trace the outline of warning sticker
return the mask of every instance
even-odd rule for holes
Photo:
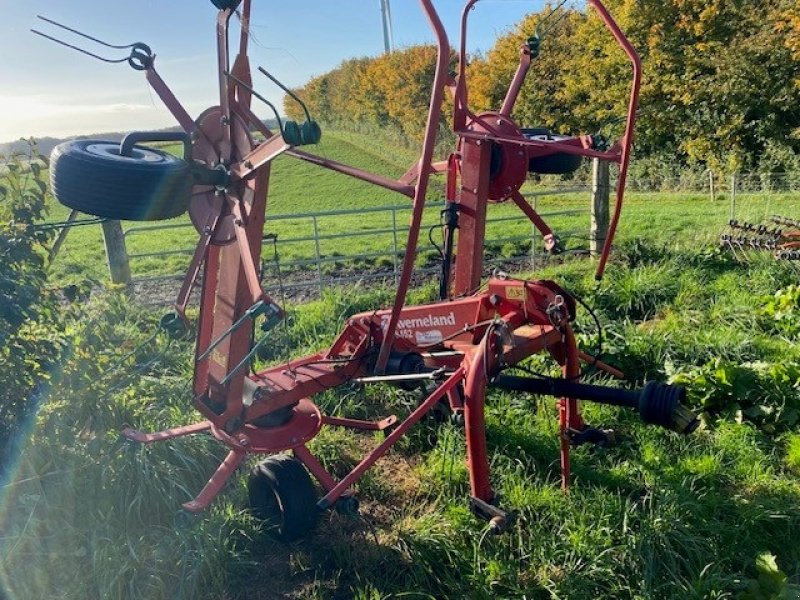
[[[423,345],[434,344],[442,341],[443,335],[440,330],[432,330],[428,331],[420,332],[415,332],[415,339],[417,344]]]

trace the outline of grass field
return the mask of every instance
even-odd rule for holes
[[[287,157],[281,157],[273,162],[268,215],[284,215],[410,204],[405,197]],[[130,234],[128,246],[129,254],[155,252],[167,249],[187,249],[187,254],[133,260],[131,264],[135,276],[178,273],[185,270],[198,236],[186,215],[165,223],[187,226],[179,229],[148,231]],[[102,280],[108,277],[104,269],[102,236],[99,225],[76,229],[70,233],[62,254],[53,266],[56,280],[73,281],[87,276]],[[359,147],[348,134],[328,134],[314,150],[320,154],[388,176],[399,177],[414,160],[408,152],[387,157],[368,147]],[[291,219],[268,225],[265,231],[278,234],[280,239],[292,237],[309,237],[313,232],[310,219]],[[313,256],[314,242],[281,245],[281,252],[287,260]],[[345,227],[334,217],[320,219],[321,234],[340,233]],[[359,220],[356,226],[366,228],[385,228],[390,222],[387,215]],[[50,216],[51,220],[63,220],[70,210],[55,203]],[[125,223],[123,228],[128,229],[151,225],[146,223]],[[329,254],[335,251],[337,243],[331,241],[322,253]],[[364,247],[368,250],[379,247],[364,238]],[[381,238],[379,250],[386,250]]]
[[[411,202],[405,197],[288,157],[280,157],[273,163],[266,231],[278,235],[278,253],[284,270],[308,269],[307,265],[291,267],[291,261],[314,260],[318,251],[312,237],[320,236],[319,254],[327,271],[342,266],[391,266],[395,247],[402,255]],[[712,243],[729,218],[730,204],[723,195],[713,204],[701,193],[630,193],[628,197],[619,239],[627,240],[650,236],[655,230],[666,239],[673,235],[695,237],[698,244]],[[185,216],[161,224],[124,222],[134,278],[184,273],[198,235]],[[359,135],[328,131],[314,152],[391,177],[399,177],[417,158],[413,152],[395,147],[390,154]],[[100,225],[73,228],[53,266],[53,281],[72,284],[88,277],[100,281],[108,280]],[[489,217],[499,221],[488,224],[487,251],[489,256],[525,255],[530,251],[532,227],[516,207],[508,203],[489,206]],[[571,248],[586,248],[589,226],[589,193],[537,197],[536,208],[542,213],[572,212],[547,219]],[[757,221],[775,212],[793,214],[796,198],[790,194],[741,194],[738,198],[737,218]],[[424,246],[417,263],[424,266],[436,253],[427,240],[427,229],[438,223],[442,191],[442,178],[433,178],[421,242]],[[357,215],[297,216],[339,211],[386,208],[394,206],[409,207],[395,212],[383,211]],[[64,220],[70,211],[55,202],[48,221]],[[548,185],[527,185],[523,190],[532,193],[553,189]],[[274,255],[272,244],[264,244],[263,259],[271,263]],[[175,252],[165,256],[133,256],[166,251]],[[362,260],[352,258],[361,255],[374,255]],[[163,224],[183,227],[162,229]],[[436,231],[434,241],[440,241],[440,234]],[[540,250],[540,239],[534,249]],[[495,241],[512,238],[511,242]]]
[[[43,406],[12,481],[0,491],[0,579],[9,598],[353,598],[372,600],[393,598],[660,599],[772,599],[797,597],[800,572],[800,301],[797,269],[762,254],[742,261],[716,250],[716,239],[728,217],[728,202],[711,203],[703,195],[631,194],[608,277],[597,286],[590,260],[572,257],[548,264],[534,276],[555,279],[594,306],[605,329],[604,359],[626,371],[630,386],[651,378],[685,383],[692,407],[704,412],[704,427],[690,438],[642,426],[634,414],[608,407],[585,406],[588,422],[617,429],[618,444],[610,448],[581,447],[574,452],[574,486],[567,495],[558,486],[558,442],[553,399],[492,392],[487,410],[493,482],[507,505],[518,510],[518,523],[508,534],[495,538],[468,512],[462,431],[455,424],[422,424],[356,485],[363,506],[360,518],[326,513],[310,538],[287,546],[273,541],[246,512],[245,477],[238,478],[207,513],[190,522],[176,521],[176,508],[200,489],[224,453],[216,443],[202,436],[142,448],[121,443],[118,430],[127,424],[149,430],[196,420],[189,407],[192,343],[148,339],[159,317],[112,293],[71,308],[70,346],[51,388],[42,390]],[[276,356],[304,354],[329,344],[348,315],[390,302],[391,290],[352,286],[294,311],[291,328],[276,330]],[[303,165],[279,161],[275,168],[273,206],[280,213],[306,200],[318,207],[356,206],[369,195],[333,197],[337,186],[309,200],[307,190],[334,180],[333,175],[307,174]],[[316,401],[329,413],[356,416],[407,414],[418,397],[386,386],[324,392]],[[326,429],[313,444],[326,466],[341,475],[377,438]],[[740,196],[739,219],[759,220],[772,212],[798,217],[797,195]],[[371,156],[345,137],[328,136],[328,151],[351,147],[355,163]],[[597,338],[587,314],[578,315],[580,343],[590,349]],[[539,207],[583,206],[587,197],[541,199]],[[81,258],[90,241],[75,236],[65,257]],[[413,292],[414,302],[431,299],[434,291],[429,286]],[[589,225],[582,216],[563,220],[563,228]],[[92,272],[59,269],[58,281]],[[126,363],[114,365],[141,342],[148,342]],[[370,196],[372,202],[396,203],[395,198]],[[292,175],[280,184],[280,168]],[[536,369],[553,367],[534,358]]]

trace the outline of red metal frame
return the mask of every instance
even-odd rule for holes
[[[499,113],[472,114],[468,109],[465,65],[467,13],[478,0],[468,0],[462,15],[461,61],[457,80],[448,77],[449,41],[431,0],[418,0],[437,40],[437,63],[420,158],[398,182],[293,148],[279,134],[269,131],[251,110],[250,69],[247,50],[251,0],[244,0],[239,48],[232,71],[238,82],[229,82],[228,30],[232,9],[219,11],[217,23],[220,104],[192,121],[150,64],[146,78],[194,142],[195,159],[228,172],[227,186],[199,186],[189,211],[201,237],[175,307],[183,317],[191,290],[203,269],[194,379],[195,406],[206,419],[199,423],[149,435],[129,429],[122,433],[133,440],[146,443],[208,431],[231,451],[198,497],[183,506],[194,513],[207,507],[246,456],[292,450],[325,489],[321,509],[335,503],[394,443],[444,398],[464,416],[471,495],[481,507],[496,501],[490,480],[484,411],[488,381],[502,365],[512,365],[535,353],[547,351],[562,368],[565,377],[578,378],[580,361],[592,358],[578,350],[570,325],[575,309],[571,297],[553,282],[490,279],[484,291],[478,293],[483,273],[483,251],[487,206],[491,201],[513,200],[545,236],[554,237],[551,229],[519,194],[530,158],[559,151],[620,162],[617,209],[597,273],[602,274],[621,208],[639,89],[639,59],[599,0],[589,0],[634,64],[634,80],[625,134],[619,143],[606,153],[592,149],[588,135],[553,144],[525,139],[510,116],[532,57],[523,48],[520,65]],[[392,308],[353,316],[329,350],[249,374],[245,368],[253,343],[251,328],[256,315],[280,316],[282,311],[261,288],[258,273],[271,160],[281,153],[411,197],[412,213],[401,275]],[[387,374],[392,356],[418,356],[431,373],[439,373],[438,386],[400,423],[393,415],[375,423],[320,414],[310,397],[355,378]],[[430,174],[447,173],[447,198],[458,205],[460,219],[450,300],[422,306],[406,306]],[[388,431],[388,436],[339,482],[328,474],[306,445],[323,426]],[[431,162],[445,89],[454,93],[453,126],[459,146],[447,162]],[[559,399],[563,485],[569,482],[570,433],[585,428],[575,399]],[[499,148],[508,158],[499,176],[489,177],[491,154]],[[257,145],[247,130],[258,130],[267,140]],[[618,375],[618,371],[597,362],[600,367]]]

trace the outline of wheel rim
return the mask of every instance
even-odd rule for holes
[[[164,162],[165,157],[151,150],[139,147],[134,147],[131,151],[130,155],[125,156],[120,154],[120,148],[119,144],[102,142],[97,142],[86,145],[85,150],[88,154],[103,157],[112,157],[119,160],[127,160],[139,162],[149,162],[151,163]]]

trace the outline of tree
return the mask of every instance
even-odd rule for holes
[[[636,143],[637,155],[654,157],[667,163],[703,164],[717,170],[765,167],[787,169],[796,163],[800,145],[800,11],[795,0],[606,0],[605,4],[642,57],[643,75]],[[600,129],[611,138],[620,134],[628,105],[632,66],[594,10],[561,10],[556,17],[545,19],[551,8],[524,17],[512,31],[500,37],[486,55],[473,57],[468,69],[470,107],[474,112],[499,108],[518,64],[520,47],[543,21],[540,56],[534,60],[513,115],[522,126],[545,126],[562,133],[591,133]],[[301,91],[326,122],[346,125],[361,122],[393,128],[414,139],[422,130],[427,109],[435,52],[432,47],[416,47],[376,58],[347,61],[333,71],[311,80]]]

